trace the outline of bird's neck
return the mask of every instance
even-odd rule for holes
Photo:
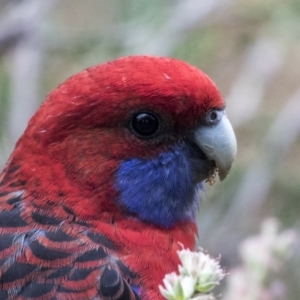
[[[102,215],[106,216],[110,214],[119,214],[120,210],[115,206],[113,199],[117,196],[114,190],[109,177],[114,166],[108,166],[102,169],[102,174],[98,174],[100,178],[105,178],[96,185],[96,176],[93,177],[94,182],[88,180],[84,181],[84,173],[77,172],[71,168],[67,169],[64,163],[49,155],[42,150],[35,147],[30,148],[26,145],[21,147],[17,145],[15,150],[6,165],[0,177],[0,183],[7,192],[22,191],[24,194],[24,201],[33,203],[37,205],[41,208],[46,207],[51,203],[51,210],[64,206],[74,213],[77,217],[86,220],[101,219]],[[89,179],[89,173],[85,177]]]

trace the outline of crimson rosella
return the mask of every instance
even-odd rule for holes
[[[236,140],[231,126],[224,111],[224,102],[215,85],[208,76],[191,65],[175,59],[160,57],[134,56],[127,57],[89,68],[68,79],[51,93],[31,119],[26,130],[19,140],[0,177],[0,299],[33,299],[37,300],[72,299],[134,299],[153,300],[162,299],[158,288],[165,274],[176,270],[179,262],[176,252],[182,247],[194,249],[196,232],[195,217],[199,204],[199,193],[203,188],[203,182],[213,174],[217,168],[221,180],[226,177],[233,162],[236,151]]]

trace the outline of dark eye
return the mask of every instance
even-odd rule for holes
[[[222,110],[217,110],[213,109],[215,110],[211,110],[206,114],[205,119],[205,123],[208,125],[216,125],[221,119],[224,113],[224,111]]]
[[[154,135],[159,131],[160,127],[160,118],[156,115],[154,113],[148,112],[141,112],[134,115],[131,121],[131,126],[130,126],[133,132],[137,134],[138,136],[146,138],[152,137]]]

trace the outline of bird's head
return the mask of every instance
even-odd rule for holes
[[[68,202],[67,197],[63,200],[71,206],[88,205],[89,214],[97,214],[103,211],[109,211],[109,207],[121,210],[126,214],[163,227],[172,227],[175,223],[192,220],[197,206],[197,189],[201,188],[202,184],[217,168],[221,181],[227,176],[236,155],[236,140],[231,126],[224,111],[225,104],[215,85],[208,76],[191,65],[175,59],[160,57],[134,56],[120,59],[87,69],[70,78],[51,93],[31,120],[15,151],[15,164],[22,164],[23,159],[28,169],[26,175],[28,179],[37,177],[36,168],[52,174],[54,189],[69,191],[72,185],[77,186],[79,193],[92,195],[93,203]],[[62,183],[63,175],[67,181]]]

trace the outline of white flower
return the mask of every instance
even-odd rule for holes
[[[219,261],[200,251],[196,252],[191,251],[188,249],[183,249],[177,252],[181,263],[179,266],[179,275],[174,272],[166,275],[163,280],[164,286],[159,286],[159,290],[164,297],[169,300],[191,300],[191,296],[195,296],[194,300],[203,300],[214,299],[214,297],[208,294],[226,275],[219,265]]]
[[[178,275],[174,272],[173,272],[166,275],[165,276],[163,280],[164,286],[159,286],[159,289],[161,293],[166,299],[171,300],[188,300],[193,295],[195,290],[196,280],[194,277],[190,276],[184,276]]]
[[[224,278],[225,274],[221,268],[219,264],[218,260],[212,258],[207,254],[200,251],[198,252],[193,252],[188,249],[182,249],[184,250],[178,251],[178,253],[182,266],[179,266],[179,271],[181,275],[188,275],[194,277],[197,281],[195,289],[200,292],[205,293],[210,291]]]
[[[280,232],[280,224],[275,218],[269,218],[264,221],[262,225],[260,234],[248,238],[240,245],[240,253],[245,266],[255,280],[259,282],[264,282],[270,274],[270,272],[277,272],[288,257],[292,248],[298,237],[295,231],[291,229]]]
[[[177,253],[178,255],[182,265],[179,265],[179,273],[183,275],[189,275],[196,276],[197,272],[197,252],[193,252],[188,249],[183,249],[179,251],[177,251]]]

